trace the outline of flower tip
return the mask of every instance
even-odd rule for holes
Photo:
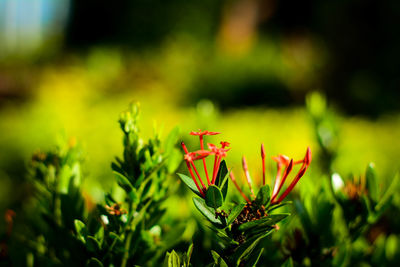
[[[308,147],[307,150],[305,158],[305,164],[308,165],[310,164],[312,159],[310,147]]]
[[[261,144],[261,156],[264,160],[266,155],[265,152],[264,144]]]
[[[230,145],[230,143],[225,141],[221,141],[220,143],[222,147],[223,148],[231,146]]]

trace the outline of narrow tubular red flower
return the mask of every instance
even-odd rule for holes
[[[265,155],[266,157],[264,146],[262,143],[261,148],[261,152],[262,164],[263,180],[263,185],[267,184],[266,183],[265,178]]]
[[[311,151],[309,147],[308,146],[307,151],[304,160],[303,159],[303,164],[297,175],[295,177],[289,186],[285,191],[279,198],[278,200],[271,204],[278,203],[279,203],[285,199],[285,198],[293,189],[302,176],[304,175],[309,166],[311,162]]]
[[[293,160],[292,158],[288,166],[286,168],[283,177],[278,186],[278,188],[275,194],[272,195],[271,201],[273,202],[278,195],[282,187],[285,182],[286,179],[291,171],[292,171],[293,167]]]
[[[280,155],[276,157],[272,157],[273,160],[277,162],[277,174],[275,180],[273,192],[272,196],[273,195],[277,195],[279,186],[281,183],[282,168],[285,164],[286,167],[289,163],[289,158],[283,155]]]
[[[246,202],[250,203],[251,202],[247,196],[246,196],[238,185],[234,176],[233,172],[230,172],[230,177],[235,186],[239,192],[246,201]]]
[[[247,163],[245,158],[243,155],[242,162],[243,168],[246,178],[249,188],[251,192],[252,197],[255,197],[254,191],[252,187],[252,183],[248,169]]]
[[[197,171],[193,162],[191,153],[189,153],[187,148],[183,141],[182,140],[181,145],[182,147],[186,154],[185,153],[185,158],[184,158],[187,165],[187,167],[196,186],[198,190],[204,198],[205,196],[205,187]],[[203,187],[203,189],[200,188],[193,172],[192,168],[191,167],[191,163],[194,168]]]
[[[193,132],[195,131],[190,132],[190,135],[195,135],[199,136],[208,135],[216,135],[221,133],[217,132],[211,132],[206,130],[204,131],[199,130],[198,132]]]
[[[193,161],[190,161],[191,164],[201,184],[203,188],[204,192],[206,192],[206,187],[203,182],[200,175],[199,174]]]
[[[208,185],[210,185],[210,181],[207,168],[205,160],[205,158],[202,159],[203,162],[203,166],[205,173]],[[203,135],[199,135],[200,140],[200,144],[201,150],[204,150],[204,144]]]
[[[273,201],[272,204],[278,203],[282,202],[285,198],[293,189],[297,183],[304,174],[307,169],[308,166],[306,165],[307,166],[301,169],[300,170],[289,186],[279,198],[277,201]]]
[[[195,176],[192,170],[189,162],[187,161],[185,161],[187,165],[187,167],[196,186],[198,190],[203,197],[205,197],[205,195],[203,191],[199,186],[197,180],[196,182]]]

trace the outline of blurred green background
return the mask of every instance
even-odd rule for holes
[[[104,196],[102,190],[110,187],[113,181],[110,166],[112,159],[122,151],[121,136],[117,122],[119,114],[132,101],[140,101],[142,108],[142,132],[151,136],[154,127],[166,133],[179,124],[184,139],[190,130],[205,129],[224,133],[209,141],[226,140],[233,145],[227,162],[239,170],[240,156],[246,155],[252,172],[260,171],[259,146],[263,141],[269,156],[281,153],[297,158],[302,157],[308,145],[316,156],[319,152],[312,122],[305,108],[306,96],[315,90],[326,96],[329,107],[335,111],[340,140],[333,169],[343,175],[360,175],[369,161],[375,162],[380,177],[392,177],[399,167],[400,143],[399,83],[400,51],[399,2],[392,0],[381,3],[374,1],[287,1],[265,0],[194,1],[124,0],[117,3],[101,0],[33,0],[2,0],[0,7],[0,210],[15,205],[25,197],[24,183],[27,163],[33,151],[50,149],[62,141],[78,142],[85,151],[85,192],[100,202]],[[268,167],[272,173],[274,166],[270,160]]]

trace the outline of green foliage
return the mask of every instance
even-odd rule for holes
[[[139,105],[131,105],[130,110],[122,114],[119,122],[124,135],[124,150],[122,159],[117,157],[112,167],[116,183],[124,193],[119,195],[120,203],[111,193],[105,196],[105,205],[100,203],[93,207],[87,207],[80,189],[82,177],[80,169],[81,155],[78,148],[71,146],[48,153],[38,153],[33,156],[31,171],[31,181],[37,191],[31,207],[27,208],[32,229],[27,233],[15,233],[22,238],[16,243],[25,248],[24,240],[43,239],[43,250],[39,251],[36,246],[28,247],[27,251],[37,265],[55,265],[102,266],[117,265],[122,266],[159,262],[164,250],[176,243],[183,228],[177,227],[168,231],[156,233],[151,230],[161,226],[160,221],[166,209],[161,205],[174,189],[170,182],[169,178],[178,166],[181,159],[175,157],[178,131],[174,130],[167,138],[167,144],[163,144],[157,134],[146,142],[140,138],[138,125]],[[165,235],[165,242],[160,242]]]

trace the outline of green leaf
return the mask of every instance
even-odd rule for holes
[[[169,256],[168,261],[168,267],[180,267],[180,259],[178,254],[177,254],[173,249]]]
[[[269,206],[268,210],[268,214],[269,213],[274,210],[284,206],[287,205],[294,203],[291,201],[284,201],[286,202],[282,202],[278,204]]]
[[[264,226],[268,226],[272,227],[275,224],[286,218],[286,217],[290,215],[289,213],[283,213],[281,214],[272,214],[262,218],[258,220],[248,222],[241,224],[238,228],[239,231],[245,231],[257,226],[261,225]]]
[[[194,197],[193,200],[195,206],[200,212],[204,216],[212,223],[219,227],[223,227],[224,225],[221,221],[219,217],[216,218],[215,214],[215,210],[206,205],[204,199]]]
[[[380,200],[376,206],[376,210],[379,211],[380,211],[385,207],[386,207],[389,202],[390,202],[393,195],[396,191],[398,187],[399,181],[399,177],[398,173],[397,173],[392,181],[392,182]]]
[[[282,267],[293,267],[293,261],[291,257],[289,257],[282,265]]]
[[[223,196],[221,191],[218,187],[214,185],[210,185],[206,191],[205,202],[207,205],[208,206],[213,208],[216,209],[222,206],[223,204]]]
[[[259,249],[259,251],[257,254],[257,248],[256,248],[254,253],[250,253],[252,254],[247,258],[249,259],[245,262],[245,266],[251,267],[256,266],[264,250],[264,248]]]
[[[233,223],[233,222],[242,211],[246,204],[239,204],[235,206],[231,211],[228,217],[227,221],[227,225],[229,225]]]
[[[260,241],[267,237],[270,233],[269,231],[269,233],[262,235],[258,237],[252,238],[249,239],[238,247],[233,255],[234,262],[236,263],[236,266],[239,266],[244,259],[244,262],[247,258],[251,256],[251,254]]]
[[[214,260],[214,264],[217,266],[222,267],[228,267],[228,265],[226,263],[218,253],[213,250],[211,250],[211,253]]]
[[[77,238],[83,242],[83,243],[87,243],[85,241],[85,238],[87,234],[87,229],[85,224],[81,221],[76,219],[77,220],[74,220],[75,229],[77,234]]]
[[[87,267],[103,267],[103,265],[100,260],[99,260],[96,258],[92,257],[91,260],[90,258],[86,264]]]
[[[177,173],[180,178],[189,188],[190,189],[196,194],[201,197],[203,197],[202,196],[194,182],[192,178],[183,174]]]
[[[101,247],[100,243],[92,236],[87,236],[86,241],[86,245],[89,251],[94,252],[100,251]]]
[[[270,198],[271,190],[269,186],[270,185],[265,185],[261,187],[256,197],[255,202],[257,206],[261,206],[261,205],[265,206],[269,206],[268,205],[270,201]]]
[[[132,184],[127,177],[126,177],[120,173],[115,171],[113,171],[113,173],[116,179],[118,184],[126,191],[129,192],[133,190],[134,188]]]
[[[190,266],[190,261],[193,251],[193,243],[191,243],[186,254],[186,266]]]
[[[215,183],[217,186],[221,191],[224,199],[225,199],[227,194],[228,188],[228,182],[227,182],[229,174],[227,166],[225,160],[223,160],[220,164],[219,170],[217,176]]]
[[[368,192],[370,198],[376,203],[378,200],[378,188],[377,177],[374,164],[372,163],[371,163],[367,166],[366,175],[366,185]]]

